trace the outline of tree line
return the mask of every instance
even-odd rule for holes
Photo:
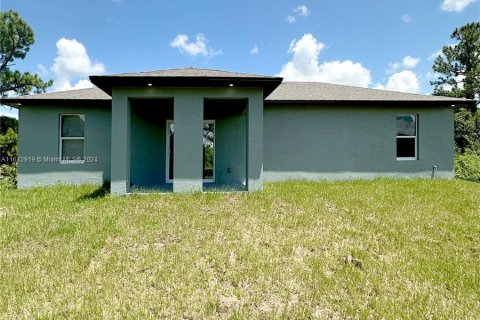
[[[11,95],[24,95],[32,93],[42,93],[53,84],[52,80],[44,81],[38,75],[27,72],[22,72],[13,69],[14,61],[18,59],[24,59],[35,41],[33,30],[30,27],[20,16],[17,12],[10,10],[6,12],[0,12],[0,99]],[[18,147],[18,121],[13,118],[2,116],[0,118],[0,187],[5,184],[12,186],[16,185]]]
[[[467,152],[472,152],[480,155],[480,114],[477,107],[480,95],[480,22],[474,22],[463,26],[454,30],[450,37],[458,42],[454,45],[450,45],[442,47],[442,53],[434,60],[433,70],[439,77],[430,83],[434,86],[434,95],[448,96],[460,98],[475,99],[477,104],[469,108],[455,108],[455,140],[456,152],[461,154]]]

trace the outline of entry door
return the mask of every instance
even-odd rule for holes
[[[203,182],[211,183],[215,182],[215,120],[204,120],[203,133]],[[173,120],[167,120],[166,127],[167,131],[166,138],[166,183],[173,183],[174,150],[174,124]]]

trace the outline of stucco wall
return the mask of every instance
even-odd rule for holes
[[[158,115],[158,117],[149,117],[140,115],[133,110],[131,119],[132,123],[131,128],[131,152],[130,181],[132,185],[137,188],[141,188],[172,189],[171,184],[165,184],[166,170],[166,122],[167,118],[172,118],[164,115]]]
[[[105,108],[54,106],[49,107],[39,106],[30,107],[22,106],[19,111],[19,165],[18,184],[19,188],[37,185],[46,185],[60,182],[78,184],[90,183],[101,184],[110,180],[110,142],[111,120],[110,109]],[[59,153],[59,139],[60,114],[80,113],[85,115],[85,156],[91,159],[81,164],[62,164],[58,163]]]
[[[437,166],[436,177],[449,178],[453,177],[453,112],[452,108],[330,107],[280,107],[266,106],[264,110],[263,141],[264,176],[267,181],[278,181],[292,179],[336,179],[369,178],[378,176],[407,177],[431,177],[433,166]],[[59,183],[102,183],[110,181],[111,113],[109,108],[68,106],[33,107],[22,106],[20,110],[19,147],[19,187]],[[170,117],[166,115],[155,119],[137,114],[134,109],[132,113],[131,138],[131,183],[137,187],[172,189],[172,184],[165,184],[165,149],[166,135],[165,120]],[[247,109],[240,113],[216,118],[216,182],[212,184],[204,184],[204,188],[228,186],[244,190],[247,174]],[[85,156],[97,159],[81,164],[61,164],[47,159],[59,157],[59,116],[63,113],[85,113]],[[397,161],[396,156],[395,116],[399,114],[418,114],[418,160],[408,161]]]
[[[214,186],[218,188],[227,188],[244,190],[246,181],[246,115],[244,111],[242,114],[232,116],[216,120],[216,137],[215,153],[216,181]]]
[[[292,179],[337,179],[372,178],[377,176],[406,177],[431,177],[433,166],[437,166],[436,177],[453,178],[453,152],[454,148],[453,129],[453,108],[443,108],[341,107],[305,107],[293,106],[278,107],[266,106],[264,110],[264,181],[278,181]],[[397,114],[418,114],[418,160],[400,161],[396,160],[396,118]]]

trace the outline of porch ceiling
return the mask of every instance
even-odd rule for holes
[[[165,98],[163,99],[130,99],[132,110],[138,114],[148,119],[165,119],[163,118],[173,119],[173,114],[174,102],[173,98]],[[248,101],[245,99],[204,99],[203,109],[204,107],[204,119],[214,119],[225,118],[233,115],[240,114],[246,110]]]

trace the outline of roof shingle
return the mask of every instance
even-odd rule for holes
[[[95,85],[110,95],[113,87],[134,87],[143,86],[166,87],[227,87],[231,85],[238,87],[263,88],[264,97],[268,95],[284,80],[280,77],[276,77],[253,74],[206,69],[192,68],[182,68],[180,69],[173,69],[144,72],[115,74],[111,75],[100,75],[90,76],[90,81]]]
[[[394,101],[401,102],[414,101],[418,102],[425,101],[436,102],[469,103],[474,101],[468,99],[416,94],[367,88],[349,86],[316,82],[284,82],[277,87],[266,99],[267,102],[356,102],[363,101],[367,102],[372,101],[385,101],[390,102]]]
[[[95,86],[91,88],[70,90],[64,91],[52,92],[40,94],[36,94],[30,95],[5,98],[1,100],[4,103],[15,100],[27,100],[25,101],[33,100],[37,101],[38,100],[111,100],[110,96]]]
[[[190,67],[186,68],[181,68],[162,70],[142,72],[127,73],[113,74],[109,75],[105,75],[105,77],[154,77],[176,77],[174,78],[183,77],[193,77],[216,78],[269,78],[276,79],[277,77],[255,74],[237,72],[233,72],[210,69],[203,69],[197,68]]]
[[[330,103],[334,104],[343,103],[369,103],[376,104],[384,102],[417,102],[468,105],[474,105],[476,101],[467,99],[416,94],[374,89],[316,82],[283,82],[265,99],[267,104],[315,104]],[[64,91],[16,97],[5,98],[0,102],[13,106],[19,103],[23,104],[29,101],[33,104],[38,104],[66,101],[93,101],[106,103],[112,99],[109,95],[97,87],[92,88]],[[256,77],[265,78],[265,76],[233,72],[206,69],[187,68],[183,69],[176,69],[113,75],[113,77],[170,77],[174,78],[183,77],[221,77],[232,78]]]

